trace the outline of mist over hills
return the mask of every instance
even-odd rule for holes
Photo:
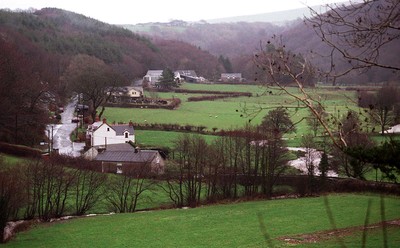
[[[192,23],[176,20],[166,23],[149,23],[134,25],[125,25],[126,28],[150,38],[174,40],[179,40],[192,44],[210,52],[216,56],[225,56],[229,58],[232,63],[234,71],[242,72],[246,78],[250,79],[254,78],[254,73],[255,69],[252,63],[252,55],[260,49],[273,35],[281,37],[287,48],[298,54],[300,53],[315,65],[322,69],[327,69],[330,65],[330,60],[318,55],[328,55],[330,51],[329,47],[316,35],[312,27],[300,17],[310,16],[309,8],[304,8],[288,11],[248,16],[243,16],[210,20]],[[346,83],[370,83],[386,81],[399,81],[400,75],[398,72],[382,69],[374,68],[365,73],[355,71],[345,77],[339,79],[339,82]],[[397,55],[400,51],[400,41],[397,39],[384,47],[380,52],[380,61],[386,64],[391,63],[396,65],[400,65],[400,59]],[[338,68],[343,68],[348,65],[348,61],[336,57],[335,64]],[[320,6],[313,8],[319,12],[325,9]]]
[[[276,25],[282,25],[291,24],[289,23],[298,19],[302,19],[304,17],[310,17],[310,13],[309,8],[305,7],[303,8],[293,9],[289,10],[273,12],[256,14],[252,15],[248,15],[229,17],[224,18],[210,19],[206,20],[206,22],[211,24],[222,23],[226,23],[249,22],[267,22]],[[322,6],[314,6],[311,8],[322,8]]]
[[[79,14],[59,9],[47,8],[41,10],[21,12],[0,10],[0,36],[22,48],[30,43],[47,54],[57,55],[63,66],[58,70],[61,75],[71,57],[78,54],[86,54],[100,58],[122,75],[129,79],[140,78],[150,69],[161,69],[167,67],[175,69],[189,69],[194,70],[200,75],[210,79],[218,78],[219,74],[227,70],[219,58],[223,57],[228,59],[232,65],[232,71],[242,73],[244,77],[250,80],[254,79],[256,69],[252,57],[273,35],[281,36],[287,48],[296,53],[300,53],[315,64],[323,68],[328,66],[329,61],[314,54],[324,54],[328,53],[327,46],[315,34],[312,28],[297,17],[304,16],[307,8],[267,14],[217,19],[197,22],[193,23],[177,20],[166,23],[149,23],[119,26],[107,24]],[[378,82],[392,80],[399,80],[399,73],[381,70],[372,70],[365,74],[359,75],[353,74],[343,80],[343,82]],[[396,41],[381,51],[381,60],[400,65],[398,54],[400,50],[400,43]],[[337,66],[345,65],[346,61],[337,60]],[[18,41],[18,37],[25,37],[26,42]],[[288,22],[283,21],[291,18],[295,18]],[[274,23],[266,21],[273,19]]]

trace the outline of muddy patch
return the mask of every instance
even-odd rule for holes
[[[382,228],[383,223],[379,223],[375,224],[369,225],[365,227],[362,226],[346,228],[317,232],[313,233],[296,235],[279,237],[278,240],[286,242],[288,244],[296,244],[313,243],[317,243],[323,241],[332,240],[352,235],[356,232],[361,231],[365,229],[370,230]],[[400,228],[400,218],[395,220],[385,222],[385,226],[394,226]]]

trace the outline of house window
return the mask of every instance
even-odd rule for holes
[[[122,174],[123,170],[122,172],[122,163],[117,163],[116,172],[118,174]]]
[[[107,128],[107,131],[110,131],[110,128]]]
[[[127,132],[125,132],[125,138],[128,138],[129,137],[129,133]]]

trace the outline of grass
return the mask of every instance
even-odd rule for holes
[[[137,123],[164,123],[199,126],[206,126],[209,131],[216,126],[217,130],[243,127],[252,118],[251,122],[254,124],[260,124],[263,117],[267,114],[270,109],[282,106],[288,107],[294,122],[308,115],[307,109],[296,109],[299,105],[289,96],[273,89],[266,91],[266,88],[254,85],[223,85],[213,84],[209,85],[199,84],[184,84],[182,88],[194,90],[225,91],[250,92],[254,95],[250,97],[229,98],[212,101],[188,102],[187,98],[197,94],[175,93],[157,93],[158,97],[165,98],[179,97],[182,101],[181,105],[177,110],[154,109],[120,108],[107,108],[104,115],[110,122],[128,122],[131,120]],[[355,91],[339,91],[324,87],[322,88],[309,89],[311,94],[318,97],[327,107],[327,111],[338,115],[345,114],[348,108],[354,108],[355,104],[351,99],[355,98]],[[303,121],[298,128],[298,133],[302,133],[307,132],[307,125]],[[297,88],[289,88],[290,92],[299,95]],[[254,116],[248,116],[245,114],[254,114],[259,113]]]
[[[167,131],[145,130],[140,130],[136,129],[135,132],[137,138],[136,139],[137,144],[141,145],[145,147],[170,147],[170,148],[174,147],[174,141],[178,139],[178,138],[185,133],[181,132]],[[210,143],[217,138],[217,136],[209,135],[200,135],[209,143]]]
[[[283,200],[261,201],[209,206],[186,210],[180,209],[136,213],[132,214],[120,214],[77,219],[50,224],[41,224],[28,231],[20,233],[9,243],[4,247],[149,247],[265,247],[266,243],[260,228],[259,215],[264,224],[268,235],[274,244],[281,246],[286,246],[285,242],[276,239],[283,236],[311,233],[332,229],[331,225],[328,219],[323,197]],[[372,201],[369,223],[375,223],[380,222],[380,197],[376,195],[348,194],[328,195],[329,204],[338,228],[342,228],[363,225],[368,201]],[[386,215],[387,220],[400,218],[400,197],[385,197]],[[397,234],[398,230],[390,230],[389,234]],[[370,238],[379,237],[379,235],[374,235]],[[356,246],[360,246],[359,242],[355,242]]]
[[[383,237],[382,228],[374,228],[367,231],[367,236],[365,242],[367,247],[384,247],[384,241]],[[352,233],[341,238],[342,242],[344,243],[346,247],[361,247],[362,241],[363,232],[359,230]],[[400,228],[397,226],[389,226],[387,229],[387,240],[386,240],[388,247],[398,247],[400,243]],[[338,240],[334,237],[329,238],[315,243],[304,243],[295,246],[300,248],[302,247],[306,247],[310,248],[315,247],[327,247],[325,248],[334,247],[339,247]]]
[[[27,161],[27,159],[19,157],[6,154],[4,154],[0,153],[0,159],[4,159],[2,160],[5,162],[1,163],[0,171],[4,169],[6,169],[16,165],[20,163],[23,163]]]

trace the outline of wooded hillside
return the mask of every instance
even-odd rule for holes
[[[244,77],[250,80],[254,79],[254,73],[255,69],[252,59],[253,54],[260,49],[260,44],[265,46],[272,36],[281,37],[282,41],[289,50],[296,54],[300,53],[317,67],[323,70],[329,69],[331,62],[329,58],[330,49],[315,32],[311,23],[303,20],[299,20],[291,22],[284,26],[278,26],[265,22],[255,22],[219,23],[213,24],[205,22],[193,23],[188,23],[181,21],[175,21],[168,23],[151,23],[126,26],[130,29],[149,37],[154,37],[171,39],[175,38],[195,45],[209,51],[213,54],[217,56],[221,55],[229,58],[233,66],[233,71],[242,73]],[[399,81],[400,77],[399,73],[394,71],[374,68],[365,73],[365,71],[355,71],[339,80],[339,83],[354,84],[376,83],[388,81]],[[379,54],[379,62],[385,64],[400,65],[400,58],[398,55],[400,51],[400,40],[397,39],[386,42],[385,46],[380,49]],[[378,4],[385,5],[385,1],[375,1],[368,15],[379,17],[379,11]],[[349,63],[348,60],[343,60],[338,57],[333,62],[337,68],[343,69],[347,67]]]
[[[166,41],[160,42],[154,42],[149,39],[123,28],[101,22],[75,13],[53,8],[47,8],[30,13],[26,12],[17,12],[0,11],[0,28],[2,37],[15,41],[15,34],[17,33],[25,37],[31,42],[48,53],[60,55],[68,60],[71,56],[79,54],[85,54],[97,57],[114,68],[118,72],[130,79],[143,77],[148,69],[161,69],[165,67],[170,67],[174,69],[195,69],[200,75],[209,76],[204,75],[218,68],[218,63],[217,58],[195,46],[190,45],[175,41],[171,42]],[[194,60],[201,59],[209,62],[204,64],[186,64],[181,62],[186,59]],[[171,51],[176,51],[178,47],[185,47],[184,58],[180,57],[183,53],[176,54],[171,58]]]

